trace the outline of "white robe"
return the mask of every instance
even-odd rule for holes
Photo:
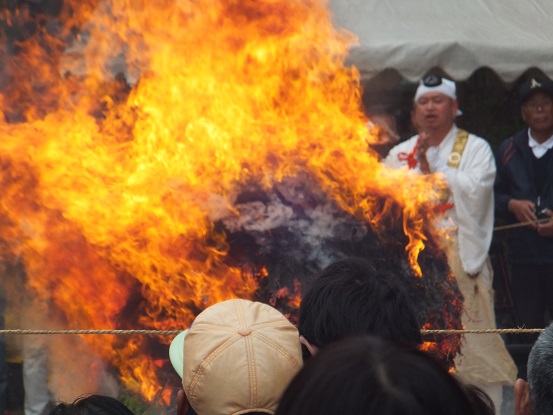
[[[457,238],[443,240],[448,242],[449,264],[455,276],[464,299],[464,308],[462,316],[462,324],[465,329],[492,329],[496,327],[493,298],[492,271],[488,257],[488,253],[493,233],[494,213],[493,187],[496,170],[494,157],[489,144],[481,138],[470,133],[458,168],[448,167],[447,160],[452,151],[458,131],[457,127],[453,126],[439,146],[429,148],[426,154],[431,172],[444,174],[451,193],[450,199],[454,207],[447,212],[457,227],[456,232]],[[457,373],[463,381],[482,387],[494,384],[513,384],[516,376],[517,369],[499,334],[466,334],[461,349],[461,354],[455,360]],[[409,168],[404,157],[397,157],[401,153],[410,154],[414,150],[419,135],[399,144],[392,149],[384,161],[386,165],[396,168]],[[421,173],[418,167],[413,170],[414,174]],[[478,274],[476,278],[472,278],[467,274]]]
[[[496,170],[493,154],[489,144],[483,139],[470,133],[458,168],[448,167],[447,161],[456,139],[458,128],[454,125],[439,146],[426,151],[431,172],[440,173],[444,175],[451,193],[451,201],[454,207],[448,212],[458,228],[459,253],[464,271],[469,274],[476,274],[484,268],[493,233],[494,211],[493,188]],[[384,161],[386,165],[396,168],[408,168],[406,161],[399,160],[398,153],[412,153],[418,139],[417,135],[399,144],[392,149]]]

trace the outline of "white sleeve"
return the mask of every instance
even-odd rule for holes
[[[444,172],[449,187],[452,193],[458,224],[459,245],[461,258],[465,272],[471,274],[480,272],[485,265],[493,233],[494,207],[493,188],[496,171],[496,166],[492,151],[488,143],[484,140],[473,136],[469,138],[462,156],[461,164],[458,169],[448,167]]]

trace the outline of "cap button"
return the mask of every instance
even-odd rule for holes
[[[247,336],[251,334],[252,332],[253,331],[249,328],[241,328],[238,330],[238,334],[240,334],[242,336]]]

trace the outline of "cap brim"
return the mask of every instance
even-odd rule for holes
[[[169,357],[172,365],[175,370],[182,380],[183,374],[183,366],[184,362],[183,358],[184,348],[184,341],[186,336],[188,332],[188,328],[175,337],[171,343],[169,349]]]

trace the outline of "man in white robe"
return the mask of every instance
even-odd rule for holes
[[[456,237],[450,238],[449,263],[464,297],[464,309],[462,322],[465,329],[492,329],[496,327],[493,297],[492,279],[493,273],[488,257],[488,252],[492,237],[494,216],[493,187],[496,170],[493,154],[486,140],[458,129],[453,120],[459,114],[455,82],[431,74],[419,84],[414,100],[414,121],[420,133],[393,148],[384,161],[387,166],[410,169],[416,174],[442,174],[450,190],[449,201],[453,206],[447,211],[454,225],[448,232]],[[503,385],[514,385],[517,369],[499,334],[466,334],[461,350],[461,355],[456,358],[456,371],[462,380],[482,388],[493,400],[498,414],[501,408]]]

